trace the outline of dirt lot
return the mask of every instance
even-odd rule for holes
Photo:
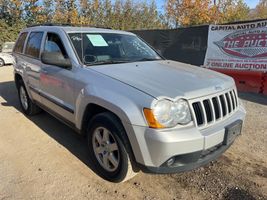
[[[114,184],[104,181],[95,174],[87,157],[86,146],[82,138],[78,136],[70,129],[45,112],[37,116],[29,118],[24,116],[20,111],[17,94],[13,80],[12,66],[0,68],[0,195],[0,199],[119,199],[143,199],[147,200],[161,199],[165,200],[180,199],[233,199],[238,200],[267,199],[267,97],[257,95],[241,94],[242,98],[247,110],[247,117],[242,136],[238,138],[233,146],[217,161],[213,162],[207,166],[188,173],[165,175],[153,175],[141,173],[128,182],[120,184]]]

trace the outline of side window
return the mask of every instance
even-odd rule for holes
[[[43,34],[42,32],[32,32],[29,37],[26,47],[25,52],[26,55],[29,55],[35,58],[39,58],[40,49],[42,40]]]
[[[44,49],[45,52],[54,53],[62,53],[62,55],[66,58],[68,58],[68,56],[64,47],[63,43],[62,43],[60,38],[57,34],[53,33],[47,33],[47,36]]]
[[[24,44],[28,33],[26,32],[25,32],[20,35],[18,40],[14,48],[14,52],[18,53],[22,53],[23,51]]]

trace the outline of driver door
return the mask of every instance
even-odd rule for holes
[[[67,69],[59,66],[49,65],[42,63],[41,70],[40,78],[41,98],[41,103],[52,112],[57,115],[59,115],[69,122],[74,122],[74,99],[73,90],[74,92],[73,85],[73,69]],[[43,51],[51,53],[61,53],[65,58],[69,58],[65,48],[63,43],[59,35],[51,32],[47,32]]]

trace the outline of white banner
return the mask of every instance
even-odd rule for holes
[[[267,71],[267,20],[264,21],[231,25],[209,25],[208,43],[207,50],[204,63],[204,67],[211,68],[236,69],[240,70],[263,71]]]

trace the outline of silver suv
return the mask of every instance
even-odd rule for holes
[[[47,25],[40,25],[24,29],[20,34],[13,51],[15,59],[14,71],[16,85],[22,110],[26,115],[32,115],[38,113],[42,108],[74,129],[87,137],[89,157],[99,175],[109,181],[118,182],[124,181],[132,177],[140,170],[155,173],[174,173],[190,170],[204,165],[220,156],[234,141],[241,132],[242,123],[245,116],[245,110],[238,98],[235,84],[232,78],[216,72],[182,63],[166,60],[133,33],[106,29],[82,27]]]

